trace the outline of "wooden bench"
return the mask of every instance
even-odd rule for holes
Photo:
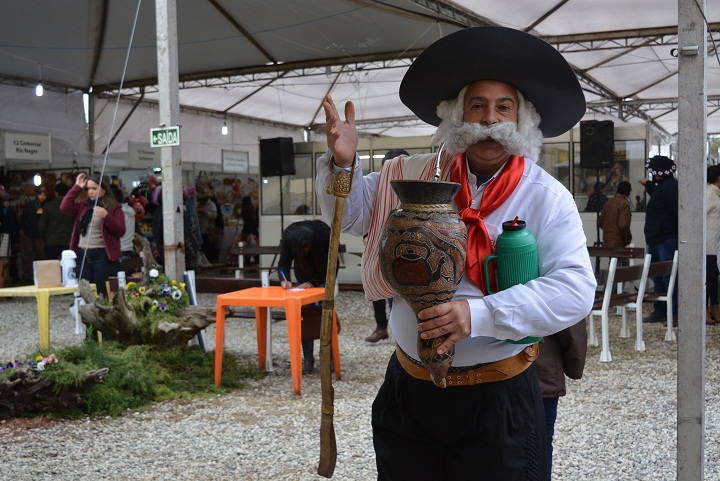
[[[227,272],[234,270],[235,266],[233,264],[223,263],[214,263],[204,266],[198,266],[194,267],[196,274],[200,274],[208,272],[220,270],[220,273]]]
[[[628,258],[643,258],[645,253],[645,249],[640,247],[615,247],[593,246],[587,246],[588,252],[591,257],[605,257]]]
[[[595,333],[594,316],[601,316],[601,326],[602,348],[600,356],[600,362],[608,362],[612,360],[609,345],[609,308],[617,307],[622,309],[623,325],[621,332],[621,337],[630,337],[627,328],[626,311],[629,307],[636,310],[636,350],[645,351],[644,342],[642,338],[642,304],[650,266],[651,254],[646,254],[642,264],[627,266],[617,266],[619,258],[611,257],[608,270],[602,274],[592,309],[588,317],[588,327],[589,331],[588,344],[597,346],[598,342]],[[632,287],[627,290],[619,290],[615,287],[624,283],[630,283]],[[639,286],[635,292],[634,281],[639,281]]]
[[[589,256],[595,258],[595,271],[596,279],[600,282],[601,277],[607,275],[607,264],[610,258],[618,258],[620,265],[627,264],[619,261],[622,259],[642,259],[645,255],[645,249],[636,247],[615,247],[593,246],[587,246],[588,250]],[[602,269],[600,264],[604,264]],[[606,259],[605,263],[602,259]]]

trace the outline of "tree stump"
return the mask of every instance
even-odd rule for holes
[[[152,321],[146,309],[137,309],[128,302],[128,293],[121,288],[110,303],[105,299],[96,297],[86,280],[80,280],[79,292],[86,304],[79,307],[82,322],[103,333],[103,339],[115,340],[125,345],[148,344],[163,349],[186,343],[209,325],[215,322],[215,307],[187,306],[175,311],[175,317],[171,322],[166,318],[156,323]],[[147,304],[155,301],[151,298],[158,295],[158,286],[153,284],[150,274],[153,268],[161,272],[162,268],[154,258],[148,240],[136,234],[134,239],[142,245],[143,277],[137,289],[143,288],[143,307],[151,307]]]
[[[88,384],[95,384],[102,383],[104,377],[110,370],[104,368],[85,372],[73,387],[64,388],[60,392],[56,392],[56,388],[52,379],[39,377],[39,372],[31,367],[23,366],[15,369],[8,377],[0,382],[0,419],[7,419],[19,416],[25,413],[43,413],[56,412],[71,408],[81,408],[86,405],[80,394],[82,387]]]

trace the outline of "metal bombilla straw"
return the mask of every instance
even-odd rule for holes
[[[440,146],[435,162],[435,173],[433,177],[433,181],[439,181],[441,175],[440,160],[443,153],[445,149],[445,142],[443,142]]]

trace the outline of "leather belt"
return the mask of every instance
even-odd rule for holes
[[[525,371],[539,355],[539,343],[533,343],[514,356],[485,365],[479,368],[456,372],[449,372],[445,378],[447,386],[466,386],[509,379]],[[396,344],[396,354],[400,363],[407,373],[417,379],[432,382],[429,371],[412,359]]]

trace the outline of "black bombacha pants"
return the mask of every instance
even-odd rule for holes
[[[373,437],[379,481],[397,480],[470,481],[545,481],[547,476],[545,418],[541,394],[534,366],[509,380],[466,386],[439,388],[429,381],[418,380],[407,374],[393,353],[388,365],[385,379],[372,406]]]

